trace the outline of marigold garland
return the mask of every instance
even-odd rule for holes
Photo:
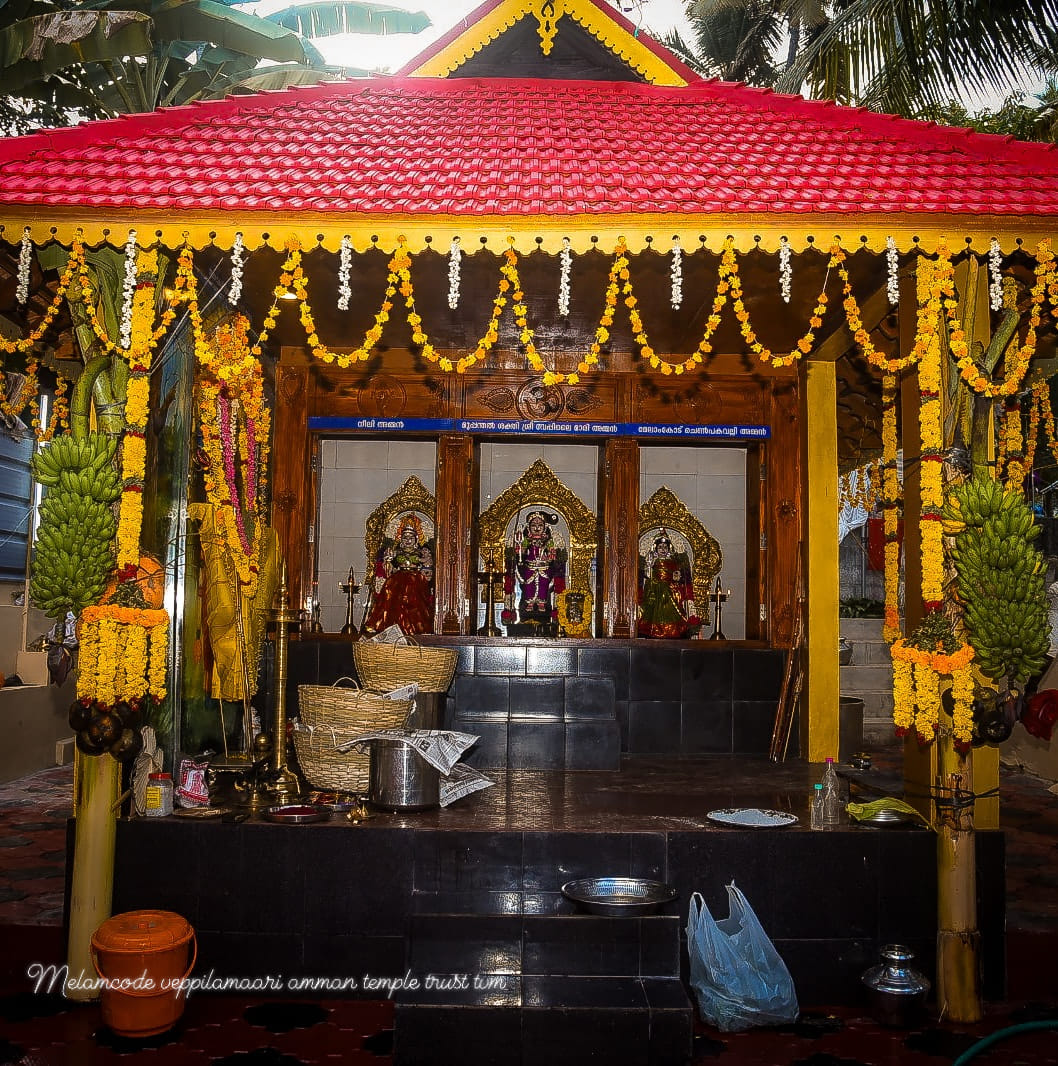
[[[77,693],[78,698],[97,701],[105,707],[113,706],[118,700],[132,701],[148,695],[159,701],[165,699],[168,643],[168,616],[167,611],[119,606],[113,602],[86,608],[81,612],[79,645]]]
[[[943,599],[944,579],[943,529],[941,512],[944,502],[943,477],[943,427],[940,395],[941,381],[941,347],[939,331],[921,337],[922,343],[916,343],[919,362],[919,425],[921,450],[920,495],[921,504],[920,531],[922,599],[927,612],[940,607]],[[918,277],[920,294],[932,299],[935,288],[933,264],[926,261],[921,265]]]
[[[884,551],[884,605],[883,638],[890,643],[900,637],[899,598],[899,487],[897,465],[897,381],[895,373],[887,371],[883,376],[882,389],[882,439],[883,445],[882,468],[882,492]]]
[[[931,743],[938,729],[942,690],[949,682],[954,703],[952,733],[957,742],[969,743],[972,735],[972,703],[974,688],[972,664],[975,652],[969,644],[959,642],[954,651],[948,652],[939,647],[932,649],[919,648],[912,643],[901,639],[896,641],[891,648],[894,676],[894,720],[898,735],[905,735],[913,725],[921,743]]]
[[[262,366],[248,343],[249,324],[245,316],[238,315],[215,331],[212,344],[204,339],[195,346],[201,374],[198,385],[199,420],[207,463],[204,476],[207,499],[214,508],[216,522],[232,558],[243,595],[251,598],[256,594],[264,520],[262,509],[266,477],[270,416],[265,399]],[[240,493],[237,467],[242,469],[244,490]]]

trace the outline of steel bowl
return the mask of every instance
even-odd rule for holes
[[[636,878],[609,877],[582,879],[567,882],[561,889],[563,895],[589,913],[608,916],[637,917],[654,913],[663,905],[677,898],[677,892],[672,886],[658,881]]]

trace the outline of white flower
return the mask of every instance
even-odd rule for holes
[[[894,307],[898,306],[900,298],[898,268],[898,253],[895,241],[892,236],[888,236],[886,240],[887,280],[887,293],[889,304]]]
[[[564,237],[562,250],[560,254],[560,275],[558,297],[558,312],[561,317],[569,316],[571,291],[570,280],[572,256],[570,239]]]
[[[791,250],[787,236],[783,236],[780,238],[779,257],[779,274],[780,290],[783,301],[788,304],[791,299],[791,285],[792,275]]]
[[[340,258],[338,276],[339,285],[337,306],[339,310],[348,310],[351,296],[351,288],[349,283],[351,267],[351,253],[352,245],[350,236],[346,235],[341,239],[340,250]]]
[[[120,346],[125,349],[130,349],[132,341],[132,313],[133,299],[136,286],[137,272],[136,262],[137,256],[137,236],[135,230],[130,230],[125,247],[125,269],[122,289],[123,295],[120,323]]]
[[[242,233],[238,232],[235,236],[231,254],[231,279],[229,289],[228,303],[232,306],[236,306],[241,297],[243,284],[244,243]]]
[[[1002,260],[1002,254],[998,240],[994,236],[991,240],[988,259],[989,269],[989,284],[990,306],[993,311],[1000,310],[1003,305],[1003,294],[1001,268]]]
[[[30,271],[33,246],[30,236],[30,227],[25,227],[21,242],[18,270],[16,297],[18,303],[23,304],[27,302],[29,293]]]
[[[678,237],[674,237],[672,246],[670,274],[671,278],[671,305],[674,310],[679,309],[682,304],[683,292],[682,249]]]
[[[460,268],[461,262],[460,237],[454,237],[450,245],[449,254],[449,263],[448,276],[449,282],[448,305],[450,309],[454,310],[458,308],[460,299]]]

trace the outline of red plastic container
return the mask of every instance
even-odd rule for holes
[[[101,1004],[104,1023],[117,1035],[141,1038],[162,1033],[173,1027],[183,1013],[186,996],[181,993],[181,982],[192,972],[197,956],[197,945],[193,928],[182,916],[169,911],[141,910],[116,915],[102,923],[92,936],[92,960],[97,972],[107,983],[102,989]]]

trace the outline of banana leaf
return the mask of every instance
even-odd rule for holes
[[[404,33],[417,34],[431,25],[431,19],[423,11],[411,12],[390,6],[349,0],[331,0],[333,2],[298,4],[264,16],[267,20],[296,31],[306,37],[314,38],[357,33],[380,35]]]
[[[20,89],[34,81],[49,77],[62,70],[89,62],[103,62],[128,56],[149,54],[153,46],[151,36],[152,21],[149,17],[128,11],[95,13],[87,11],[36,16],[0,29],[0,94],[17,96]]]
[[[330,66],[322,68],[293,64],[276,65],[259,67],[245,77],[234,80],[229,84],[230,92],[241,93],[276,90],[297,86],[318,84],[325,81],[353,77],[367,77],[372,75],[372,71],[355,68]]]
[[[229,9],[215,0],[177,0],[154,10],[155,36],[160,40],[210,44],[273,61],[311,63],[318,60],[319,52],[297,34],[256,16]]]

